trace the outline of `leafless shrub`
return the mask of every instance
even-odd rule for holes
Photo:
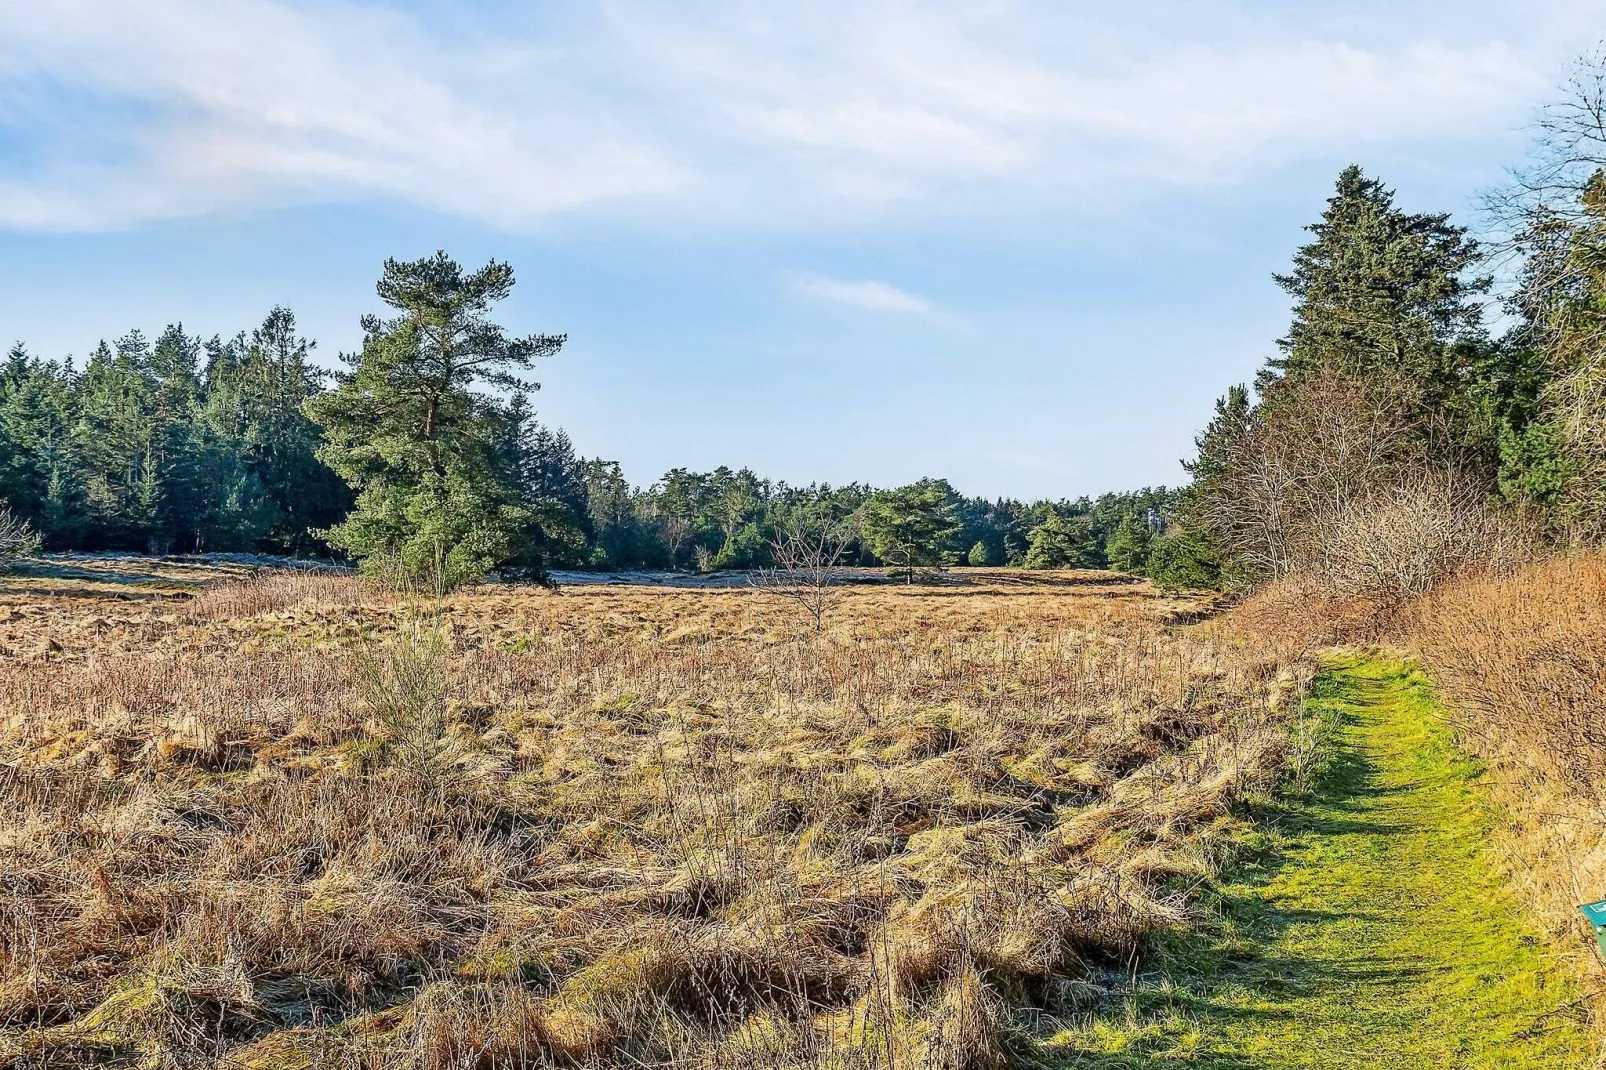
[[[1576,545],[1599,545],[1606,540],[1606,363],[1599,348],[1593,348],[1546,387],[1544,398],[1554,416],[1560,445],[1568,458],[1570,472],[1556,504],[1568,537]]]
[[[749,578],[754,587],[801,607],[812,621],[817,635],[823,634],[826,614],[840,594],[845,577],[842,564],[852,531],[842,523],[796,521],[781,528],[769,543],[774,566],[757,570]]]
[[[38,553],[41,545],[41,539],[24,518],[17,516],[5,503],[0,503],[0,572],[9,571],[18,560]]]
[[[1444,472],[1417,468],[1397,475],[1394,481],[1361,497],[1339,502],[1331,512],[1314,518],[1313,544],[1319,556],[1311,565],[1312,574],[1331,589],[1373,598],[1384,613],[1391,612],[1447,581],[1476,570],[1508,570],[1531,555],[1533,544],[1516,517],[1496,510],[1483,486]]]

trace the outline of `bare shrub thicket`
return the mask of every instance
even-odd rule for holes
[[[608,589],[542,595],[460,591],[427,638],[376,606],[267,612],[258,622],[174,623],[177,646],[0,666],[0,1066],[140,1061],[149,1066],[504,1067],[551,1065],[998,1066],[1132,969],[1152,933],[1188,922],[1187,890],[1216,865],[1244,794],[1267,788],[1284,758],[1283,679],[1235,645],[1169,631],[1123,587],[1102,598],[1063,591],[849,592],[821,643],[784,643],[784,610],[751,592]],[[424,723],[430,782],[396,754],[413,721]],[[368,653],[342,639],[347,617],[370,621]]]
[[[0,503],[0,572],[9,571],[18,560],[38,553],[41,546],[41,539],[24,518],[17,516],[5,503]]]
[[[1569,472],[1559,496],[1558,511],[1570,540],[1577,544],[1598,546],[1606,542],[1606,350],[1591,347],[1586,355],[1545,388],[1545,399],[1556,416],[1557,443],[1567,456]]]
[[[1313,541],[1320,554],[1310,571],[1331,589],[1370,596],[1387,615],[1445,582],[1475,570],[1506,571],[1532,556],[1533,544],[1516,518],[1497,510],[1481,482],[1424,465],[1399,472],[1391,483],[1339,504],[1331,513],[1318,519]]]
[[[1292,584],[1315,583],[1337,598],[1365,599],[1385,615],[1445,581],[1474,568],[1508,566],[1526,554],[1528,542],[1521,524],[1492,505],[1487,475],[1462,458],[1446,432],[1402,415],[1390,385],[1326,373],[1276,386],[1274,396],[1223,446],[1219,473],[1205,485],[1198,504],[1198,518],[1214,532],[1248,579]]]
[[[1439,690],[1454,711],[1462,743],[1496,766],[1492,782],[1518,834],[1519,874],[1526,876],[1557,929],[1578,924],[1574,904],[1599,898],[1606,879],[1606,718],[1606,558],[1564,557],[1530,565],[1503,576],[1481,575],[1447,585],[1414,608],[1414,641]]]
[[[1380,486],[1391,484],[1411,453],[1412,437],[1381,387],[1330,372],[1279,386],[1275,405],[1260,405],[1248,423],[1222,444],[1219,473],[1210,482],[1198,502],[1199,518],[1216,536],[1226,553],[1254,578],[1279,579],[1307,569],[1322,556],[1318,533],[1327,529],[1329,518]]]

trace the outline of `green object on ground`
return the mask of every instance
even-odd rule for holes
[[[1590,924],[1596,936],[1597,942],[1602,952],[1603,957],[1606,957],[1606,899],[1593,903],[1580,905],[1578,909],[1583,914]]]
[[[1576,1019],[1580,968],[1546,940],[1509,886],[1491,839],[1494,820],[1478,784],[1481,768],[1456,750],[1425,678],[1405,664],[1384,660],[1333,662],[1316,682],[1313,705],[1326,724],[1325,765],[1308,797],[1278,800],[1254,855],[1234,866],[1215,890],[1219,920],[1208,933],[1179,936],[1165,950],[1158,973],[1145,976],[1127,1004],[1061,1035],[1061,1065],[1091,1068],[1369,1068],[1578,1068],[1596,1066],[1597,1046],[1587,1027]]]

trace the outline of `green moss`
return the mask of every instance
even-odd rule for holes
[[[1596,1045],[1585,1027],[1563,1016],[1540,1020],[1578,997],[1579,981],[1556,948],[1547,946],[1505,880],[1491,840],[1495,820],[1478,787],[1480,768],[1455,748],[1425,678],[1405,663],[1377,659],[1333,663],[1316,682],[1313,696],[1329,732],[1308,790],[1281,798],[1256,851],[1246,853],[1206,897],[1216,916],[1202,933],[1170,938],[1159,954],[1160,971],[1145,977],[1126,1001],[1054,1039],[1061,1065],[1083,1067],[1323,1068],[1522,1067],[1566,1068],[1596,1066]]]

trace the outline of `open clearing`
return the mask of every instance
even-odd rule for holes
[[[1229,644],[1169,626],[1197,608],[1115,575],[971,574],[963,584],[848,588],[821,638],[790,606],[751,590],[578,586],[556,591],[488,585],[422,605],[344,576],[270,573],[186,598],[134,603],[73,575],[61,596],[5,596],[0,641],[19,652],[0,663],[0,941],[0,1061],[245,1067],[602,1065],[984,1065],[1043,1046],[1061,1016],[1107,1000],[1152,935],[1187,924],[1188,892],[1240,825],[1238,802],[1275,782],[1285,745],[1280,711],[1293,682]]]
[[[152,570],[155,600],[120,598],[133,564],[103,578],[89,564],[0,582],[0,962],[0,1066],[117,1065],[204,1067],[632,1065],[985,1067],[1016,1059],[1087,1067],[1588,1066],[1589,1037],[1558,1009],[1575,991],[1499,886],[1472,766],[1454,755],[1416,681],[1392,664],[1347,665],[1322,678],[1334,760],[1307,798],[1275,794],[1288,763],[1292,695],[1309,666],[1281,665],[1207,629],[1177,628],[1201,607],[1112,575],[972,572],[963,584],[845,589],[822,638],[788,606],[752,590],[596,584],[557,591],[487,585],[423,605],[336,575]]]

